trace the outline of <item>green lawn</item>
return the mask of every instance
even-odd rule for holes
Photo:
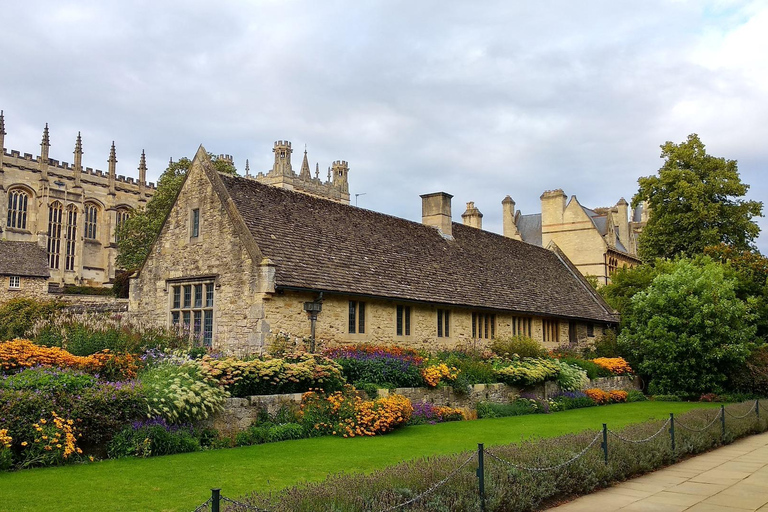
[[[408,427],[384,436],[349,439],[327,437],[144,459],[123,459],[55,468],[37,469],[0,474],[0,510],[142,511],[146,510],[191,511],[210,496],[210,487],[220,487],[224,495],[234,498],[253,490],[276,490],[304,481],[323,480],[328,474],[340,472],[365,472],[395,464],[401,461],[426,456],[473,450],[481,442],[489,446],[512,443],[532,436],[549,437],[586,430],[599,430],[604,422],[613,429],[651,419],[666,419],[670,412],[681,413],[700,407],[719,407],[719,404],[667,402],[639,402],[575,410],[558,413]]]

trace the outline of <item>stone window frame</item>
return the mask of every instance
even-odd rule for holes
[[[34,194],[25,187],[19,186],[15,186],[10,188],[7,195],[8,201],[8,205],[6,223],[6,227],[19,230],[26,230],[30,219],[30,206],[34,206]]]
[[[83,234],[85,240],[97,240],[98,234],[98,221],[100,210],[100,206],[96,203],[88,200],[84,205],[83,221],[84,225]]]
[[[367,321],[367,306],[365,301],[349,300],[348,303],[348,321],[347,330],[349,334],[366,334]]]
[[[543,342],[548,343],[559,343],[560,339],[560,331],[559,320],[555,319],[542,319],[542,332]]]
[[[472,339],[494,339],[496,332],[496,314],[487,312],[472,312]]]
[[[9,276],[9,289],[12,289],[17,290],[21,288],[20,284],[21,282],[20,276],[16,275],[13,275]]]
[[[78,208],[74,203],[70,203],[64,210],[65,218],[66,221],[64,229],[64,241],[65,249],[64,254],[65,258],[65,271],[75,271],[75,260],[77,240],[77,224]]]
[[[589,338],[595,337],[594,327],[594,323],[590,322],[589,321],[586,325],[587,337],[591,337]]]
[[[451,334],[451,309],[438,308],[436,311],[436,318],[437,338],[450,338]]]
[[[179,279],[180,280],[167,281],[168,299],[168,326],[180,329],[194,339],[199,339],[205,347],[212,346],[215,330],[216,306],[215,308],[216,291],[219,287],[216,276],[204,276],[206,277]]]
[[[47,244],[48,264],[50,269],[59,269],[61,248],[61,236],[63,227],[64,209],[62,202],[56,200],[50,203],[49,208],[47,238]]]
[[[396,311],[395,334],[398,337],[410,337],[412,332],[412,314],[413,310],[410,305],[396,305]]]
[[[116,243],[120,242],[119,231],[121,227],[130,217],[132,213],[132,209],[125,206],[121,206],[116,209],[115,214],[115,221],[114,242]]]
[[[200,207],[195,207],[190,209],[190,224],[189,228],[190,232],[190,239],[199,239],[200,235]]]
[[[533,330],[532,326],[533,322],[533,318],[528,316],[514,316],[511,318],[512,336],[524,336],[532,338],[533,334]]]

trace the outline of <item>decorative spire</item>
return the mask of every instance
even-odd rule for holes
[[[328,170],[327,177],[329,184],[331,181],[331,168],[329,165]]]
[[[173,160],[171,156],[169,159],[169,167],[173,164]]]
[[[305,146],[304,156],[303,159],[300,174],[299,176],[301,180],[307,181],[311,180],[311,175],[308,162],[307,154],[306,145]]]
[[[116,193],[115,189],[116,167],[117,160],[116,157],[116,151],[114,141],[113,141],[111,146],[109,159],[108,160],[109,167],[108,168],[109,190],[109,195],[115,195]]]
[[[316,162],[315,179],[319,180],[319,163]]]
[[[138,168],[139,172],[139,182],[141,187],[145,186],[146,182],[146,173],[147,169],[146,162],[145,152],[143,149],[140,159],[140,163]]]
[[[4,115],[3,110],[0,110],[0,136],[3,136],[7,134],[5,131]]]
[[[76,141],[74,153],[74,168],[75,187],[81,187],[82,158],[83,153],[82,148],[82,143],[81,134],[79,131]]]
[[[41,146],[46,147],[50,147],[49,132],[48,123],[46,123],[45,126],[43,133],[42,141]]]
[[[250,176],[250,172],[249,161],[250,160],[246,159],[245,170],[246,177],[248,177]]]

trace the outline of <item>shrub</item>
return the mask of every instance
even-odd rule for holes
[[[140,422],[136,422],[117,433],[108,445],[108,454],[110,458],[117,458],[133,456],[142,458],[180,453],[192,452],[201,450],[200,440],[196,436],[193,428],[188,425],[170,425],[161,418],[155,418]]]
[[[25,468],[39,466],[45,466],[60,465],[75,460],[82,451],[77,445],[77,434],[73,420],[61,417],[55,411],[51,411],[50,416],[41,418],[31,426],[36,430],[32,442],[21,441],[20,467]]]
[[[557,381],[561,389],[565,391],[577,391],[582,389],[589,384],[589,379],[586,371],[577,366],[569,364],[564,362],[560,362],[560,372],[557,377]]]
[[[585,394],[598,405],[601,405],[609,403],[610,399],[609,393],[597,388],[592,388],[584,391]]]
[[[592,360],[592,362],[608,371],[612,375],[628,375],[633,373],[631,367],[624,359],[619,357],[620,358],[597,358]]]
[[[343,374],[348,382],[367,382],[379,384],[383,387],[395,388],[400,387],[418,387],[424,385],[424,381],[419,366],[425,359],[415,351],[398,347],[380,347],[369,345],[358,345],[354,347],[336,348],[326,351],[325,355],[341,365]]]
[[[559,357],[560,361],[580,368],[587,372],[588,379],[595,379],[601,377],[607,377],[612,375],[609,370],[600,366],[594,362],[575,357]]]
[[[449,367],[444,363],[440,363],[438,364],[429,366],[422,368],[421,373],[425,383],[429,387],[435,387],[442,382],[449,381],[455,381],[458,376],[459,372],[455,367]]]
[[[13,438],[8,433],[8,429],[0,429],[0,472],[9,469],[13,463],[13,454],[11,449]]]
[[[60,369],[45,367],[26,368],[19,372],[0,379],[0,387],[19,390],[23,389],[43,392],[66,393],[77,393],[86,388],[96,385],[98,381],[94,376],[72,369]]]
[[[558,361],[549,359],[529,359],[525,360],[516,360],[509,363],[499,363],[500,367],[496,369],[496,374],[499,380],[510,385],[517,386],[532,386],[557,377],[560,371],[560,364]]]
[[[614,403],[622,403],[627,401],[628,393],[622,390],[611,390],[609,394],[610,401]]]
[[[478,418],[495,418],[524,415],[548,412],[548,404],[533,398],[517,397],[516,399],[507,404],[499,404],[488,402],[478,402],[477,409]]]
[[[419,402],[413,405],[413,412],[408,425],[431,424],[452,421],[459,421],[464,419],[464,414],[461,409],[444,406],[437,406],[428,402]]]
[[[224,400],[229,394],[206,374],[200,364],[192,361],[179,366],[171,364],[163,364],[148,370],[142,375],[142,388],[146,398],[148,409],[148,417],[161,417],[171,423],[181,423],[190,422],[206,419],[211,415],[222,410]]]
[[[19,298],[7,301],[0,305],[0,341],[15,339],[24,337],[32,328],[36,321],[47,318],[63,307],[63,304],[57,301],[43,301],[27,298]]]
[[[583,392],[579,391],[567,391],[551,395],[548,400],[550,412],[554,412],[563,411],[580,408],[596,406],[597,404]]]
[[[751,393],[760,396],[768,396],[768,345],[765,345],[753,351],[746,360],[744,365],[737,368],[730,376],[731,380],[728,387],[736,391],[744,393]]]
[[[595,353],[594,357],[603,358],[614,358],[620,356],[619,351],[617,335],[616,331],[613,329],[606,329],[605,333],[597,337],[594,342],[593,352]]]
[[[652,396],[652,400],[656,401],[677,402],[682,400],[680,396],[676,395],[666,394],[657,394],[659,395],[654,395]]]
[[[239,360],[234,358],[216,359],[206,356],[201,359],[200,365],[207,376],[214,379],[233,396],[238,397],[267,394],[304,392],[312,388],[322,388],[329,391],[340,390],[344,382],[340,366],[332,360],[320,355],[305,353],[287,354],[282,358],[267,357],[250,360]]]
[[[73,355],[67,351],[57,347],[44,347],[38,346],[28,340],[15,339],[10,341],[0,342],[0,372],[7,373],[17,370],[37,366],[69,367],[82,370],[89,373],[97,373],[106,378],[135,378],[139,365],[139,358],[130,354],[115,354],[105,351],[85,357]]]
[[[498,337],[493,340],[490,345],[490,349],[498,356],[508,358],[516,355],[522,358],[542,358],[547,356],[547,351],[540,342],[526,336],[514,336],[510,337]]]
[[[627,393],[627,402],[634,402],[647,401],[648,399],[641,391],[637,390],[629,390]]]
[[[320,391],[311,391],[305,394],[302,399],[300,416],[302,425],[313,435],[336,435],[345,437],[372,436],[385,433],[405,423],[410,419],[413,409],[410,400],[401,395],[393,395],[373,400],[362,400],[349,385],[341,391],[327,393]]]

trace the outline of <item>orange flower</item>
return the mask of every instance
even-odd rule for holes
[[[633,371],[629,364],[623,358],[617,357],[619,358],[596,358],[591,361],[609,371],[614,375],[625,375],[633,373]]]

